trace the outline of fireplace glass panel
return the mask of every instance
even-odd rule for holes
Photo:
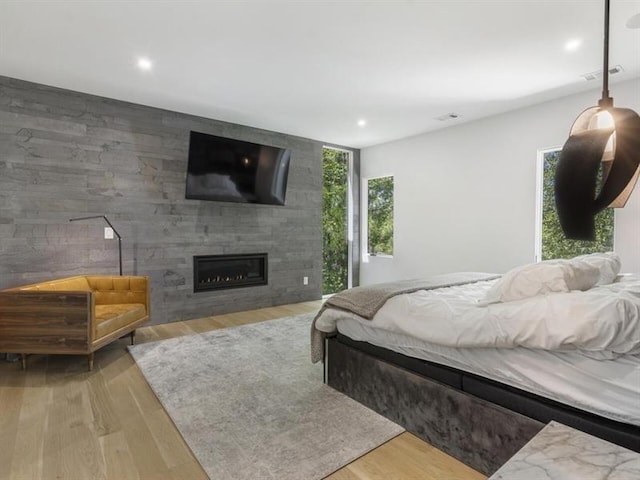
[[[220,255],[194,256],[194,292],[231,288],[235,288],[267,284],[267,264],[268,254]]]

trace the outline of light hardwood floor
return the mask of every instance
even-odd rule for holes
[[[206,475],[176,429],[126,350],[128,340],[122,339],[96,352],[93,372],[87,372],[84,357],[33,355],[28,357],[28,371],[22,372],[19,363],[0,362],[0,479],[30,480],[45,479],[83,480],[106,479],[122,480],[131,479],[207,479]],[[404,433],[330,476],[330,480],[467,480],[487,478],[408,433]],[[140,343],[304,313],[318,311],[320,301],[267,308],[142,328],[137,331],[136,342]]]

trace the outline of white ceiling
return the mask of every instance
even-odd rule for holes
[[[600,81],[587,82],[579,75],[602,69],[603,0],[401,1],[126,1],[0,1],[0,75],[301,136],[353,147],[363,147],[460,123],[600,86]],[[611,93],[615,100],[615,82],[640,76],[640,29],[626,28],[627,21],[640,11],[640,0],[611,0],[611,66],[621,64],[625,71],[612,77]],[[138,56],[146,56],[154,62],[151,72],[142,72],[135,66]],[[564,43],[578,37],[583,44],[575,53],[566,53]],[[445,123],[433,119],[453,111],[463,116]],[[365,128],[356,126],[359,118],[368,120]]]

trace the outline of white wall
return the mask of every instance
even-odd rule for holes
[[[537,150],[563,146],[572,123],[581,111],[597,103],[601,93],[599,89],[584,94],[580,94],[477,121],[361,150],[361,173],[363,178],[394,174],[395,202],[394,258],[365,258],[360,273],[361,285],[455,271],[479,271],[504,272],[517,265],[534,261],[535,245],[536,181]],[[615,250],[622,256],[623,270],[640,272],[640,186],[637,186],[625,209],[616,209]],[[640,111],[640,79],[612,85],[611,90],[615,105]]]

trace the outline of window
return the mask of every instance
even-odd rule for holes
[[[560,155],[560,149],[539,152],[539,159],[538,222],[536,248],[536,257],[537,261],[559,258],[569,258],[579,255],[598,252],[613,251],[614,229],[614,210],[610,208],[604,210],[595,217],[596,233],[596,241],[569,240],[565,238],[560,225],[555,207],[554,192],[554,181],[556,168]]]
[[[353,237],[352,218],[351,193],[352,152],[326,147],[323,150],[323,211],[322,216],[323,238],[323,295],[331,294],[342,290],[351,287],[351,244]]]
[[[384,255],[389,256],[393,255],[394,211],[394,183],[393,176],[386,176],[375,178],[367,179],[367,213],[366,217],[367,221],[367,253],[370,255]]]

